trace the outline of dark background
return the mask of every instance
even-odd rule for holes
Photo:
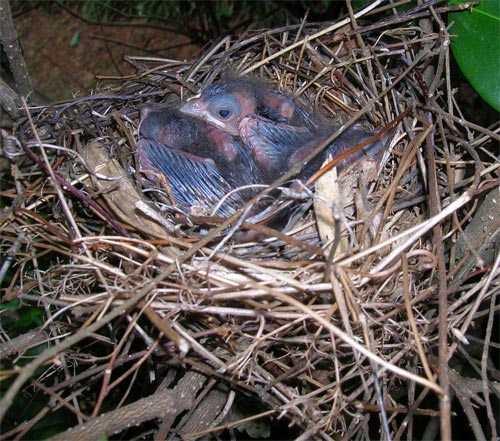
[[[50,101],[70,99],[75,95],[88,95],[96,85],[96,76],[122,76],[133,72],[132,67],[124,60],[124,56],[147,56],[172,58],[178,60],[196,58],[208,46],[228,33],[237,34],[249,29],[255,30],[299,22],[308,13],[308,21],[318,21],[333,20],[346,13],[345,3],[331,0],[317,1],[196,1],[192,0],[148,1],[37,1],[13,0],[10,5],[34,89],[46,96]]]

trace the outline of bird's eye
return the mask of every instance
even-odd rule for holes
[[[213,98],[209,106],[209,110],[211,114],[219,120],[228,121],[238,117],[241,112],[241,108],[236,98],[233,96],[226,94]]]

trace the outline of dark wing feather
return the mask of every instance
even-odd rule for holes
[[[368,131],[356,125],[350,128],[328,146],[324,156],[325,160],[330,155],[335,158],[346,152],[353,147],[366,141],[377,133],[376,132]],[[386,142],[386,138],[384,137],[369,144],[363,148],[351,154],[336,166],[344,169],[368,157],[376,160],[380,152],[384,149]]]
[[[231,186],[222,176],[212,160],[191,155],[176,149],[172,149],[157,141],[148,139],[143,139],[138,142],[137,146],[142,167],[147,175],[148,170],[163,174],[168,182],[176,203],[181,209],[188,212],[193,205],[200,205],[206,209],[208,213],[219,203],[224,196],[232,190]],[[235,193],[226,199],[216,214],[226,216],[233,214],[243,202]],[[159,181],[153,174],[149,174],[150,179]]]
[[[240,126],[241,137],[250,149],[257,163],[266,170],[268,171],[269,180],[273,181],[288,169],[288,160],[298,149],[314,140],[315,136],[308,128],[291,126],[287,124],[274,122],[262,117],[256,116],[249,116],[243,120]]]

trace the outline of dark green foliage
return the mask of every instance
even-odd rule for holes
[[[458,64],[466,77],[479,95],[494,108],[500,112],[500,6],[500,2],[493,0],[485,0],[470,10],[450,14],[449,21],[454,23],[449,31],[452,35],[451,46]],[[457,0],[450,2],[454,4],[464,3],[463,1]]]
[[[19,394],[15,398],[11,412],[8,413],[3,425],[4,432],[12,429],[15,422],[21,420],[28,421],[36,417],[49,403],[49,398],[45,395],[39,392],[33,393],[34,389],[29,389]],[[61,408],[46,415],[42,418],[26,433],[22,439],[31,440],[41,440],[49,438],[66,429],[68,425],[76,423],[74,416],[66,408]],[[3,393],[10,385],[10,381],[2,381],[1,390]],[[44,373],[40,369],[39,374]]]
[[[10,302],[0,304],[0,312],[2,313],[0,317],[0,322],[3,328],[11,331],[17,335],[18,334],[29,330],[35,327],[41,326],[44,322],[44,311],[37,307],[20,308],[20,301],[15,300]]]
[[[33,8],[49,8],[53,12],[63,9],[84,20],[95,24],[136,20],[141,23],[145,22],[154,26],[161,26],[173,32],[189,36],[193,43],[202,45],[224,35],[249,28],[257,29],[264,27],[270,28],[282,26],[286,23],[297,22],[307,14],[310,21],[324,21],[333,20],[346,12],[345,3],[331,0],[316,1],[312,0],[290,1],[263,0],[258,2],[253,0],[220,0],[216,1],[182,0],[122,0],[89,0],[77,2],[69,0],[55,0],[51,2],[40,0],[12,0],[12,9],[15,16]],[[357,1],[362,7],[367,0]]]

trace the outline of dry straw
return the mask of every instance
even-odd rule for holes
[[[435,433],[439,419],[444,439],[454,421],[448,397],[457,395],[477,439],[495,436],[496,425],[491,403],[499,373],[489,363],[494,314],[497,310],[499,263],[491,244],[498,237],[499,163],[493,154],[498,142],[498,126],[486,128],[467,122],[456,102],[450,79],[449,51],[450,36],[441,16],[448,10],[426,4],[401,15],[392,9],[371,11],[379,3],[340,23],[315,25],[308,23],[222,39],[195,62],[129,57],[137,74],[115,80],[94,95],[52,107],[25,109],[28,117],[13,133],[20,144],[10,143],[12,186],[1,191],[9,201],[1,219],[1,240],[5,255],[1,275],[11,274],[3,300],[18,299],[43,310],[46,322],[37,330],[1,344],[0,358],[15,360],[36,344],[44,348],[22,369],[3,372],[13,380],[0,405],[3,417],[17,394],[29,384],[51,398],[51,405],[34,419],[4,435],[18,439],[42,416],[64,406],[80,419],[76,427],[56,439],[86,439],[116,433],[151,420],[159,438],[175,433],[187,440],[244,424],[249,436],[266,437],[271,419],[298,439],[421,438]],[[357,121],[373,131],[392,122],[390,154],[381,165],[365,163],[337,177],[333,169],[317,180],[317,190],[295,195],[284,193],[280,202],[300,212],[289,230],[274,233],[241,217],[244,209],[228,220],[186,218],[164,208],[165,188],[148,189],[138,167],[135,150],[139,105],[149,102],[177,103],[218,79],[229,70],[261,77],[344,127]],[[254,243],[235,243],[235,230],[256,229],[267,238]],[[273,187],[284,186],[293,178],[293,170]],[[485,411],[480,422],[471,398]],[[471,341],[469,327],[483,330]]]

